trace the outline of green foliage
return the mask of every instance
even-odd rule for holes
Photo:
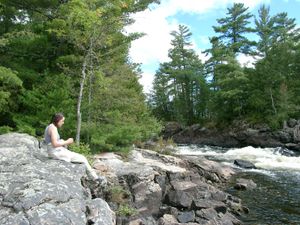
[[[120,205],[117,211],[117,214],[121,216],[132,216],[138,213],[136,209],[132,207],[128,206],[130,205],[124,204],[126,205]]]
[[[3,134],[11,132],[11,131],[14,129],[8,126],[1,126],[0,129],[0,135]]]
[[[66,1],[27,1],[20,4],[16,1],[1,1],[0,26],[0,126],[8,126],[17,131],[25,132],[42,137],[45,127],[49,124],[51,116],[56,112],[63,112],[66,118],[65,124],[60,132],[63,139],[75,135],[77,118],[76,108],[81,86],[83,90],[83,97],[81,102],[82,138],[85,144],[71,147],[82,154],[89,154],[88,145],[96,151],[105,150],[116,150],[128,151],[135,140],[147,139],[160,131],[160,125],[147,109],[141,86],[138,82],[139,69],[127,61],[130,42],[141,35],[137,33],[125,37],[123,31],[125,26],[133,22],[129,17],[129,12],[137,12],[146,8],[154,0],[138,1],[124,0],[110,1],[95,0],[89,1],[76,0]]]
[[[17,122],[18,126],[17,124],[17,131],[21,133],[26,133],[34,136],[36,135],[36,131],[35,128],[30,125],[27,124],[22,121],[21,118],[16,119],[16,116],[14,120]]]
[[[91,156],[91,150],[88,144],[82,143],[81,143],[78,145],[74,143],[74,144],[69,145],[69,148],[70,150],[83,155],[87,157],[87,156]]]
[[[0,115],[9,112],[17,107],[16,102],[16,96],[21,92],[22,88],[22,82],[19,77],[18,77],[16,72],[12,71],[11,69],[0,66]]]
[[[248,89],[249,81],[247,76],[234,58],[228,57],[226,63],[218,65],[216,68],[216,81],[214,84],[217,90],[214,94],[214,103],[215,101],[214,109],[217,113],[217,119],[222,120],[228,120],[230,121],[237,117],[241,116],[245,113],[244,106],[248,96]]]
[[[271,47],[273,42],[272,33],[274,33],[274,18],[271,17],[269,13],[270,12],[270,8],[265,6],[266,5],[262,5],[259,10],[258,12],[259,18],[255,19],[256,29],[255,29],[257,33],[260,38],[259,42],[257,44],[257,48],[263,55],[263,56],[267,55],[267,54]]]
[[[239,53],[240,52],[248,54],[251,53],[251,48],[255,44],[248,39],[247,39],[246,35],[254,31],[251,27],[249,27],[250,22],[249,19],[253,16],[247,12],[248,8],[245,7],[243,3],[234,3],[233,7],[228,8],[227,17],[219,19],[216,19],[220,26],[215,26],[213,27],[216,33],[220,33],[219,40],[223,43],[235,53]]]
[[[64,135],[72,135],[71,128],[75,129],[74,126],[74,116],[75,103],[73,98],[73,94],[69,91],[72,87],[71,80],[67,77],[62,74],[45,74],[46,77],[41,79],[41,83],[34,86],[32,90],[28,90],[22,94],[24,95],[19,96],[19,100],[24,108],[14,115],[13,120],[17,127],[25,133],[29,129],[31,134],[39,136],[43,134],[45,128],[49,123],[52,115],[56,112],[63,112],[66,118],[66,122],[64,126]]]
[[[132,216],[138,213],[136,209],[130,206],[129,203],[131,197],[131,193],[123,188],[122,186],[113,186],[108,189],[108,195],[109,201],[114,203],[118,205],[118,207],[117,214],[120,216]]]
[[[208,89],[203,72],[203,65],[194,50],[190,49],[191,44],[190,40],[191,34],[189,30],[186,26],[180,25],[178,31],[170,32],[173,37],[172,43],[172,47],[169,51],[170,62],[161,64],[159,69],[156,74],[153,85],[153,92],[151,96],[150,105],[153,109],[153,113],[159,118],[166,121],[169,120],[175,120],[185,124],[191,124],[201,119],[204,111],[206,110],[206,103],[208,95]]]
[[[114,202],[112,203],[117,203],[119,205],[123,205],[127,203],[131,194],[130,193],[129,191],[124,190],[124,188],[120,186],[113,186],[108,190],[109,196],[109,201]]]
[[[89,140],[91,148],[96,152],[103,151],[121,151],[126,152],[130,150],[133,142],[145,140],[154,136],[160,131],[161,127],[159,123],[150,115],[144,101],[144,97],[141,93],[141,87],[135,75],[131,72],[130,72],[128,67],[125,66],[117,70],[117,74],[110,77],[98,77],[94,84],[97,85],[93,88],[95,96],[91,102],[91,108],[88,108],[88,105],[84,105],[83,109],[87,108],[86,112],[90,111],[90,122],[83,123],[82,130],[82,136],[84,140]],[[102,88],[95,88],[99,85]]]
[[[274,130],[282,127],[283,122],[289,118],[300,118],[300,100],[299,93],[300,82],[299,78],[300,30],[296,25],[295,19],[288,18],[287,13],[280,13],[274,16],[270,15],[270,9],[264,5],[258,10],[258,17],[254,19],[255,28],[250,27],[252,16],[242,3],[234,3],[228,10],[226,17],[217,19],[218,25],[213,27],[215,31],[220,36],[210,38],[212,47],[204,52],[210,57],[205,63],[204,68],[199,64],[196,70],[189,67],[195,59],[189,55],[192,51],[188,48],[191,35],[188,29],[183,26],[179,27],[179,31],[173,31],[172,47],[169,51],[170,62],[161,63],[153,84],[153,92],[150,97],[149,104],[157,117],[164,121],[175,121],[185,124],[197,123],[212,124],[220,126],[227,126],[235,120],[245,120],[251,123],[268,123]],[[244,54],[259,55],[254,68],[248,68],[239,64],[238,57]],[[249,39],[249,34],[255,32],[259,38],[255,46],[255,42]],[[188,99],[189,94],[194,97]],[[198,81],[199,86],[195,86]]]
[[[82,127],[80,136],[84,144],[74,150],[84,154],[89,154],[88,145],[92,152],[109,151],[129,151],[133,143],[140,142],[157,136],[161,129],[161,124],[152,115],[146,105],[141,86],[138,82],[140,68],[129,62],[129,50],[131,41],[143,35],[138,33],[126,36],[123,31],[125,26],[133,22],[129,15],[144,9],[155,0],[134,1],[130,0],[102,1],[103,0],[37,1],[29,0],[25,2],[1,0],[0,21],[0,122],[1,132],[13,130],[41,136],[53,113],[64,112],[66,119],[65,125],[60,132],[63,138],[75,136],[76,124],[79,119],[75,108],[80,104]],[[218,26],[213,27],[219,36],[210,38],[212,48],[205,51],[210,57],[204,65],[191,47],[191,33],[187,27],[180,25],[178,30],[172,32],[172,47],[169,51],[170,62],[161,63],[155,77],[153,92],[149,100],[149,105],[157,119],[164,121],[173,120],[189,125],[195,123],[226,124],[236,119],[268,123],[275,129],[281,126],[283,121],[290,117],[300,118],[300,89],[299,68],[300,48],[299,41],[300,35],[295,20],[282,13],[271,16],[268,7],[262,6],[255,21],[255,29],[250,27],[252,17],[242,3],[235,3],[228,11],[226,16],[217,20]],[[253,42],[247,37],[255,30],[259,38],[255,54],[260,56],[253,69],[246,68],[238,64],[237,56],[242,53],[253,54]],[[82,101],[78,100],[82,89]]]
[[[156,143],[156,144],[153,150],[161,154],[170,155],[172,155],[175,147],[176,147],[176,145],[173,140],[174,139],[170,138],[166,140],[164,140],[161,136]]]

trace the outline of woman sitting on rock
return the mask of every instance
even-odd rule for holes
[[[102,184],[106,184],[106,180],[105,177],[99,176],[96,173],[92,168],[85,157],[82,155],[71,151],[66,148],[66,147],[74,142],[73,138],[69,138],[66,140],[61,139],[58,130],[64,123],[65,119],[64,115],[61,113],[56,113],[52,118],[51,123],[46,127],[44,137],[46,146],[47,144],[47,151],[50,158],[62,160],[69,162],[74,162],[81,163],[85,164],[88,174],[93,180],[98,181]]]

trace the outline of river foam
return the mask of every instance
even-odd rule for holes
[[[257,167],[262,169],[271,170],[293,170],[300,171],[300,157],[292,154],[294,153],[286,149],[278,148],[255,148],[250,146],[242,148],[233,148],[227,149],[216,147],[205,146],[201,147],[193,145],[189,146],[181,146],[177,147],[178,154],[183,155],[195,155],[208,156],[220,160],[229,162],[238,159],[246,160],[251,162]]]

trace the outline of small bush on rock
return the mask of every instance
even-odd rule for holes
[[[124,204],[126,205],[120,205],[118,209],[117,214],[121,216],[132,216],[136,214],[137,214],[137,210],[136,209],[129,206],[130,205]]]
[[[123,204],[127,202],[130,196],[130,192],[125,190],[120,186],[114,186],[109,189],[110,201],[119,204]]]

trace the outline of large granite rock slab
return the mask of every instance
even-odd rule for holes
[[[49,159],[44,148],[39,148],[38,140],[31,136],[25,134],[11,133],[10,134],[0,135],[0,225],[7,225],[28,224],[33,225],[63,224],[84,225],[91,223],[101,225],[106,225],[115,224],[115,214],[110,209],[107,203],[101,199],[92,199],[90,189],[82,185],[83,181],[86,177],[85,167],[83,165],[70,163],[58,160]]]

